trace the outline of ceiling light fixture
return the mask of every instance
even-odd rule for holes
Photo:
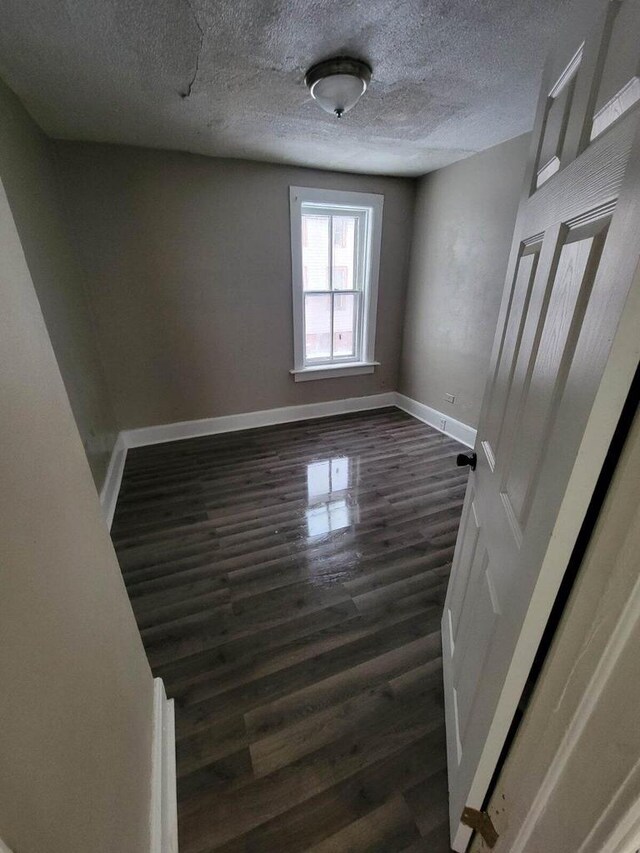
[[[362,61],[346,57],[337,57],[316,64],[306,73],[305,82],[309,89],[312,96],[325,111],[334,115],[339,119],[355,105],[366,90],[371,78],[372,71],[369,65]]]

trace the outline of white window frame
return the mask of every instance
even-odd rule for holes
[[[328,190],[291,186],[290,191],[291,240],[293,301],[294,367],[290,372],[297,381],[372,373],[378,364],[374,355],[378,296],[378,286],[384,195],[366,193]],[[360,309],[356,332],[356,355],[306,363],[304,353],[304,303],[302,245],[302,210],[305,203],[334,214],[365,211],[366,215],[362,236],[364,240],[364,269],[359,273],[362,277],[359,301]],[[339,291],[346,293],[354,291]]]

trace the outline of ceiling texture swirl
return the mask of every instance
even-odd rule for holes
[[[396,175],[420,175],[530,130],[543,61],[556,26],[560,0],[234,0],[0,0],[0,73],[40,125],[52,137],[136,145],[347,171]],[[317,108],[304,84],[305,71],[316,62],[339,54],[367,60],[374,71],[370,87],[356,107],[341,122]]]

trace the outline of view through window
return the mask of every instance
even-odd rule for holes
[[[345,376],[373,372],[377,364],[374,359],[382,219],[384,196],[368,193],[313,189],[309,187],[290,187],[291,215],[291,252],[293,297],[294,369],[295,382],[341,374]]]
[[[321,212],[309,205],[303,205],[302,220],[302,261],[303,265],[305,362],[357,358],[359,324],[363,291],[358,262],[367,212],[343,214]]]

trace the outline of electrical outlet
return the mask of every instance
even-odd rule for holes
[[[446,428],[446,419],[441,419],[440,422],[440,428],[443,432]]]
[[[445,395],[445,400],[451,404],[455,403],[455,395],[454,395],[447,393]]]

